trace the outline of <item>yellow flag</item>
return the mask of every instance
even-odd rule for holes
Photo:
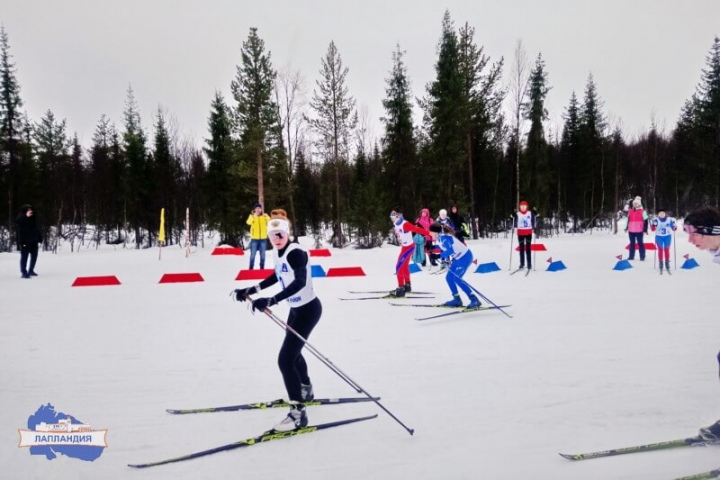
[[[161,209],[160,221],[160,225],[159,236],[158,238],[159,242],[165,242],[165,227],[164,212],[164,208]]]

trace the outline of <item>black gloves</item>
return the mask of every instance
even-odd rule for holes
[[[269,298],[259,298],[252,301],[252,309],[253,313],[256,310],[263,311],[267,308],[271,306],[276,304],[277,302],[273,296]]]
[[[236,301],[246,301],[248,295],[254,294],[258,292],[257,286],[250,287],[241,289],[235,289],[234,292]]]
[[[243,301],[249,300],[252,304],[252,311],[258,310],[263,311],[269,307],[278,303],[275,297],[251,299],[248,296],[259,292],[260,288],[256,285],[256,286],[240,289],[235,289],[230,295],[234,294],[236,301],[245,302]]]

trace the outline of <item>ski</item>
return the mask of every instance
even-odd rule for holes
[[[430,296],[416,295],[406,293],[404,297],[398,297],[393,294],[389,294],[381,296],[355,297],[357,298],[338,298],[341,300],[366,300],[389,299],[401,300],[404,299],[428,299],[435,298],[434,296]]]
[[[274,440],[282,439],[326,429],[376,418],[379,415],[374,415],[354,418],[316,425],[309,425],[303,428],[286,432],[278,432],[272,429],[263,433],[260,435],[210,449],[197,452],[164,460],[152,462],[135,464],[128,464],[129,467],[136,468],[145,468],[184,461],[192,459],[206,456],[221,452],[254,445]]]
[[[709,480],[716,479],[720,478],[720,468],[713,470],[692,475],[678,478],[673,480]]]
[[[525,276],[528,276],[531,271],[531,270],[532,269],[528,268],[525,274]]]
[[[271,401],[243,404],[227,406],[203,408],[179,409],[166,409],[166,412],[173,414],[187,414],[206,413],[223,412],[243,410],[251,410],[290,407],[285,399],[278,399]],[[347,397],[345,398],[317,398],[313,400],[304,402],[305,406],[330,405],[374,401],[380,400],[380,397]]]
[[[480,311],[500,309],[509,307],[512,305],[501,305],[497,306],[482,306],[475,308],[458,308],[450,312],[446,312],[441,314],[417,318],[415,320],[421,321],[433,319],[455,315]]]
[[[396,303],[390,302],[389,304],[394,306],[417,307],[429,307],[434,308],[457,309],[465,308],[463,307],[448,306],[444,304],[426,304],[404,303]]]
[[[348,293],[353,294],[387,294],[389,290],[376,291],[372,291],[368,290],[370,291],[348,291]],[[432,295],[435,293],[433,292],[417,291],[413,291],[411,292],[407,292],[413,294],[428,295]]]
[[[525,267],[521,267],[517,269],[509,273],[511,274],[509,275],[513,275],[525,269],[523,268]]]
[[[677,448],[681,447],[714,445],[720,443],[716,441],[708,441],[699,436],[686,438],[634,446],[608,450],[592,452],[581,454],[566,454],[560,453],[561,457],[571,460],[582,460],[629,454],[642,452]]]

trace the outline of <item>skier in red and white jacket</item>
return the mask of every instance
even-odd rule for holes
[[[415,244],[413,240],[413,233],[417,233],[430,236],[430,231],[418,227],[403,218],[402,212],[400,208],[396,208],[391,211],[390,216],[394,226],[394,232],[401,246],[401,250],[396,265],[396,272],[398,288],[389,293],[396,297],[404,297],[406,292],[411,292],[411,283],[410,278],[409,263],[415,248]]]

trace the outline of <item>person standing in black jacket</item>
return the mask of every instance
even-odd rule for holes
[[[463,227],[466,223],[465,218],[458,213],[458,207],[455,205],[453,205],[449,214],[448,213],[448,218],[449,218],[454,227],[454,234],[457,239],[464,243],[466,234]]]
[[[19,214],[16,219],[17,231],[17,240],[18,248],[21,252],[20,265],[21,273],[23,278],[27,279],[38,275],[34,270],[37,261],[39,246],[42,241],[42,237],[36,222],[33,209],[31,205],[27,204],[22,206]],[[30,261],[28,269],[28,257]]]

